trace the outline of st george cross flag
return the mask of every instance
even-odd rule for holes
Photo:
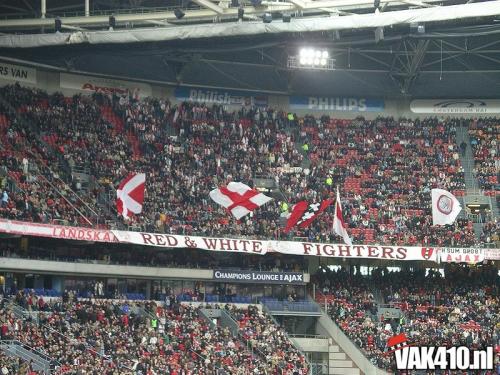
[[[138,174],[129,174],[127,178],[121,182],[117,190],[117,199],[116,204],[118,213],[122,215],[125,219],[129,217],[129,211],[135,214],[142,212],[145,188],[145,173],[140,173]]]
[[[261,193],[240,182],[231,182],[226,186],[222,186],[217,189],[212,190],[209,194],[212,200],[221,205],[231,212],[235,218],[239,220],[243,217],[271,200],[273,199]]]
[[[432,209],[433,225],[446,225],[454,223],[462,208],[457,198],[451,193],[445,190],[441,189],[432,189],[431,193],[432,199]]]
[[[297,225],[301,228],[305,228],[333,202],[330,198],[319,203],[312,203],[310,204],[306,201],[301,201],[294,205],[292,211],[285,227],[284,232],[285,233],[289,232],[291,228]]]
[[[333,231],[344,239],[345,244],[352,246],[352,242],[347,232],[343,218],[343,214],[340,199],[339,189],[337,188],[336,202],[335,207],[335,213],[333,223]]]

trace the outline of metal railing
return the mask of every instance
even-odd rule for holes
[[[35,370],[43,372],[45,374],[49,374],[52,372],[51,369],[52,364],[59,363],[46,354],[39,351],[20,341],[16,340],[0,340],[0,350],[4,352],[8,355],[17,357],[22,359],[22,360],[31,364]]]

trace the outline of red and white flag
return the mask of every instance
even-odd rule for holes
[[[339,191],[337,187],[336,203],[335,206],[335,213],[333,223],[333,231],[344,239],[345,244],[352,246],[352,242],[347,232],[343,217],[342,209]]]
[[[311,222],[318,216],[333,202],[330,198],[319,203],[312,203],[310,204],[306,201],[301,201],[294,205],[291,213],[288,219],[284,232],[285,233],[289,232],[295,225],[299,226],[300,228],[304,228],[308,227]]]
[[[121,182],[117,190],[117,211],[125,218],[129,218],[129,212],[136,214],[138,214],[142,211],[144,198],[145,186],[145,173],[140,173],[138,174],[129,174],[127,178]]]
[[[432,189],[431,193],[432,207],[432,211],[433,225],[449,225],[454,223],[462,208],[459,201],[453,194],[448,191],[441,189]]]
[[[212,200],[226,208],[238,220],[273,199],[261,193],[240,182],[231,182],[226,186],[222,186],[217,189],[212,190],[209,194]]]

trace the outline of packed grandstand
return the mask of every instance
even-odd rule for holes
[[[385,375],[500,375],[500,102],[498,98],[498,1],[459,3],[455,1],[367,1],[362,0],[218,1],[197,0],[181,6],[169,0],[87,1],[71,0],[31,1],[0,1],[0,373],[28,375],[161,375]],[[432,347],[493,353],[487,365],[473,367],[474,352],[463,366],[450,362],[439,369],[432,357],[421,366],[400,367],[398,354]]]
[[[495,170],[489,165],[496,156],[496,139],[499,129],[494,120],[423,119],[415,120],[386,118],[345,120],[308,116],[301,118],[276,109],[246,108],[231,112],[222,107],[186,102],[175,105],[167,100],[109,97],[101,95],[66,97],[16,85],[2,87],[2,186],[6,195],[0,211],[3,218],[59,225],[113,227],[176,234],[227,236],[277,239],[303,237],[315,242],[335,242],[340,240],[331,233],[332,213],[328,212],[304,231],[283,234],[282,205],[272,203],[255,212],[254,217],[240,221],[229,220],[226,212],[208,199],[207,191],[232,179],[250,184],[255,176],[272,178],[281,191],[281,200],[290,202],[304,198],[315,201],[334,196],[327,176],[343,188],[344,212],[354,243],[469,247],[498,243],[498,221],[486,215],[482,233],[476,238],[471,218],[461,217],[453,226],[433,227],[427,202],[430,188],[441,187],[461,196],[465,191],[464,173],[455,136],[458,127],[468,128],[476,161],[474,172],[486,194],[498,199]],[[298,352],[276,321],[256,307],[237,307],[233,302],[253,302],[221,289],[213,292],[156,290],[147,302],[144,293],[97,293],[93,282],[63,293],[52,290],[11,288],[2,305],[2,340],[12,340],[33,348],[52,359],[51,365],[59,373],[77,373],[262,374],[305,374],[309,369],[304,354]],[[457,266],[446,270],[446,276],[409,271],[389,272],[381,267],[362,277],[359,271],[320,269],[314,279],[317,289],[316,300],[376,367],[394,372],[394,362],[384,354],[389,336],[405,331],[415,345],[500,345],[500,329],[498,295],[499,277],[493,265],[470,269]],[[182,252],[157,256],[154,251],[134,255],[126,249],[109,251],[103,248],[82,252],[60,244],[62,259],[42,245],[27,252],[18,252],[13,242],[3,246],[3,256],[36,259],[78,260],[107,257],[109,264],[141,264],[153,266],[199,268],[204,266],[268,270],[304,270],[300,257],[285,260],[221,259],[202,252],[193,257]],[[121,179],[132,170],[148,173],[144,213],[120,222],[109,199]],[[213,326],[199,317],[199,308],[225,309],[241,327],[236,337],[220,326]],[[377,319],[377,302],[370,284],[376,283],[381,303],[395,306],[404,313],[398,319]],[[91,189],[73,178],[72,169],[87,170],[93,178]],[[3,366],[13,373],[28,371],[30,365],[10,358]],[[11,310],[14,306],[38,312],[36,321],[18,318]],[[284,297],[296,301],[307,300],[307,295]],[[305,166],[301,171],[289,171],[294,166]],[[208,303],[191,306],[191,301]],[[99,214],[95,217],[84,215],[88,212]],[[461,329],[472,321],[471,329]]]

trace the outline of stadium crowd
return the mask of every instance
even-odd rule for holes
[[[318,201],[333,196],[336,184],[340,186],[349,230],[355,242],[397,244],[427,244],[449,246],[468,246],[476,243],[471,220],[463,219],[450,226],[432,227],[429,207],[430,191],[433,187],[445,188],[459,196],[464,194],[464,175],[455,138],[456,127],[462,125],[453,119],[397,120],[391,118],[343,120],[308,116],[302,118],[269,108],[245,107],[231,113],[221,106],[190,103],[172,105],[168,100],[107,97],[102,95],[65,97],[19,86],[4,86],[0,93],[16,111],[8,111],[3,127],[4,131],[27,132],[20,125],[27,120],[38,133],[32,137],[38,146],[51,150],[38,155],[56,158],[62,170],[89,170],[93,181],[84,190],[70,173],[57,172],[103,219],[117,220],[109,206],[115,197],[114,189],[127,174],[134,171],[147,173],[147,189],[143,212],[125,223],[132,228],[171,233],[285,238],[282,230],[285,215],[298,200]],[[272,178],[278,189],[277,198],[241,221],[233,220],[225,210],[210,200],[209,191],[232,180],[253,186],[253,177]],[[60,217],[70,223],[84,225],[72,205],[54,204],[53,188],[33,199],[30,189],[22,194],[11,192],[0,210],[0,216],[46,222]],[[317,241],[338,241],[331,233],[331,209],[308,229],[293,231],[290,235]],[[30,173],[23,173],[20,153],[15,162],[3,163],[14,180],[34,178]],[[38,215],[27,215],[22,208],[25,200]],[[46,215],[49,202],[55,211]],[[485,131],[481,138],[491,139]]]
[[[375,365],[386,370],[395,370],[392,356],[385,355],[389,338],[400,333],[405,333],[409,344],[417,346],[466,346],[473,349],[481,349],[487,346],[493,346],[497,353],[496,363],[499,363],[500,343],[500,280],[495,267],[486,265],[480,268],[470,268],[457,265],[450,265],[445,270],[445,278],[439,272],[431,270],[426,276],[425,270],[391,272],[382,268],[374,269],[370,276],[352,275],[344,270],[334,271],[326,269],[318,274],[318,282],[324,293],[317,301],[323,303],[327,300],[329,314],[351,340],[362,349]],[[397,308],[401,313],[397,318],[387,318],[382,315],[377,315],[377,306]],[[377,290],[381,292],[381,301],[377,301]]]
[[[211,326],[209,321],[200,315],[200,308],[217,308],[234,309],[229,306],[196,306],[178,303],[174,295],[165,304],[160,305],[155,302],[133,302],[121,300],[100,300],[78,299],[71,293],[47,302],[33,294],[25,294],[21,291],[15,296],[15,303],[31,311],[38,310],[38,320],[20,319],[13,312],[11,303],[4,301],[0,314],[1,338],[5,340],[16,340],[22,344],[34,346],[53,360],[52,365],[58,374],[118,374],[151,375],[157,374],[184,375],[245,375],[249,374],[306,375],[308,364],[273,322],[251,306],[244,310],[235,310],[239,313],[256,319],[252,328],[259,339],[265,336],[271,352],[251,350],[258,345],[253,341],[249,347],[240,337],[233,336],[229,330],[219,325]],[[280,340],[271,340],[280,333]]]
[[[474,171],[480,187],[485,190],[487,194],[498,198],[500,166],[500,125],[496,118],[485,118],[472,121],[469,127],[469,134],[475,162],[475,167]]]

